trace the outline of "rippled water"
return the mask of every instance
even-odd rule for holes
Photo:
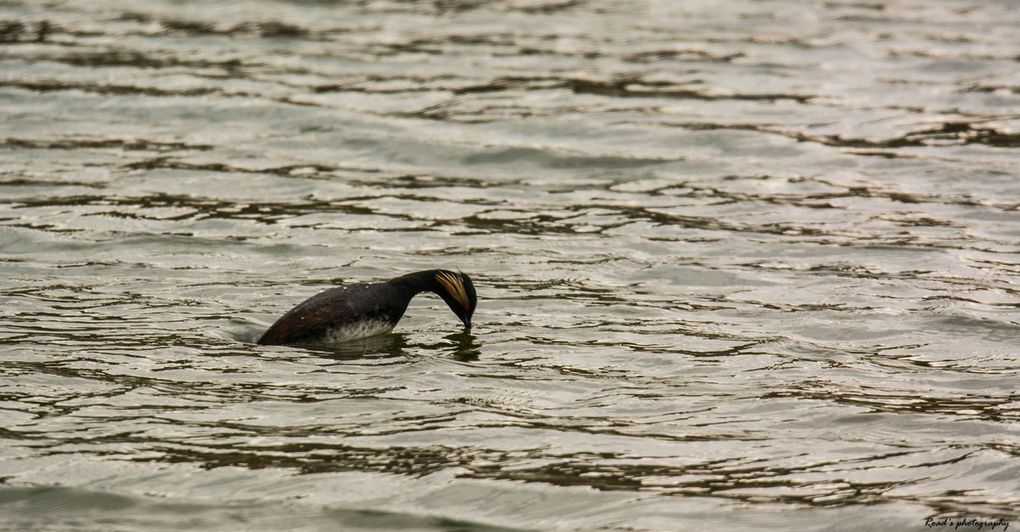
[[[0,525],[14,529],[562,529],[667,530],[706,525],[727,530],[921,529],[930,516],[1005,518],[1020,527],[1020,157],[1020,6],[1012,1],[705,1],[467,0],[330,2],[8,1],[0,5],[0,409]],[[416,299],[395,332],[327,352],[251,344],[278,315],[325,287],[438,267],[459,268],[474,277],[481,302],[469,334],[435,296]]]

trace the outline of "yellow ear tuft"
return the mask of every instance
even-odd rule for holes
[[[447,292],[467,310],[470,309],[470,302],[467,296],[462,277],[458,274],[454,274],[449,272],[439,272],[436,276],[436,280],[445,288]]]

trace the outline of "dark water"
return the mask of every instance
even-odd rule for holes
[[[0,528],[65,530],[157,529],[662,530],[712,526],[728,530],[921,530],[932,515],[1020,521],[1020,9],[1016,1],[703,1],[470,0],[329,2],[7,1],[0,5]],[[438,267],[459,268],[474,276],[481,302],[469,334],[437,297],[417,299],[395,332],[327,352],[251,345],[268,324],[299,301],[329,286]]]

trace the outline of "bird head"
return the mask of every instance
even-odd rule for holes
[[[464,324],[467,328],[471,328],[471,319],[477,302],[475,289],[471,280],[466,274],[444,270],[437,270],[435,276],[436,287],[434,291],[441,297]]]

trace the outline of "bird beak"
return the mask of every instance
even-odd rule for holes
[[[470,329],[471,327],[471,322],[470,318],[463,318],[462,320],[464,324],[466,329]]]

